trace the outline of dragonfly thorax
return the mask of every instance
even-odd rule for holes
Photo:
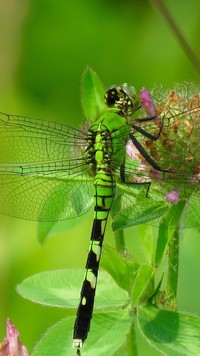
[[[88,146],[86,150],[86,155],[87,163],[88,163],[93,174],[94,176],[98,171],[109,172],[110,172],[110,164],[113,152],[111,141],[111,135],[109,130],[105,129],[104,125],[99,124],[97,127],[97,125],[93,125],[90,129],[88,133]],[[103,126],[103,128],[101,131],[101,126]]]

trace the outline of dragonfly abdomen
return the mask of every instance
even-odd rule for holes
[[[94,157],[93,162],[95,162],[93,169],[95,170],[94,183],[94,217],[90,241],[89,251],[86,266],[85,278],[82,287],[80,295],[80,303],[77,311],[77,315],[74,327],[74,346],[80,349],[87,336],[90,326],[93,310],[98,274],[100,260],[104,236],[108,217],[111,207],[114,195],[115,187],[115,181],[111,171],[109,168],[109,162],[108,158],[111,154],[108,154],[105,145],[104,147],[103,136],[99,131],[96,135],[94,146],[90,149],[93,151]]]
[[[91,235],[89,251],[86,266],[85,278],[82,287],[81,292],[80,303],[77,312],[77,316],[74,327],[74,346],[79,348],[87,337],[88,332],[90,328],[90,323],[92,316],[97,282],[99,266],[103,242],[107,221],[113,198],[115,185],[113,181],[113,178],[110,172],[106,174],[102,172],[97,174],[97,179],[95,176],[95,191],[94,198],[95,200],[93,225]]]

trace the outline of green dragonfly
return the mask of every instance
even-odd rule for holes
[[[118,229],[142,223],[149,223],[157,225],[171,204],[175,204],[182,199],[185,203],[180,222],[180,227],[200,226],[200,219],[197,213],[199,207],[200,189],[200,142],[199,138],[200,96],[198,89],[182,88],[170,92],[168,96],[158,89],[155,95],[158,99],[153,100],[146,89],[142,90],[139,99],[133,86],[123,85],[110,87],[105,94],[106,107],[102,106],[98,117],[90,117],[80,130],[62,124],[0,113],[0,213],[22,218],[48,222],[76,218],[85,213],[94,205],[94,216],[85,276],[82,287],[74,328],[73,344],[79,354],[83,343],[87,337],[92,316],[102,247],[108,216],[111,210],[114,228]],[[85,78],[88,73],[96,79],[95,73],[89,69],[85,74]]]

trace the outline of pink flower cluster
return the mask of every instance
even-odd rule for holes
[[[12,323],[8,318],[7,323],[7,329],[6,327],[7,335],[3,341],[0,345],[0,355],[3,356],[29,356],[29,354],[25,346],[21,344],[21,343],[19,340],[19,333],[15,327]]]

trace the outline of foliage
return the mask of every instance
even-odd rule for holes
[[[125,81],[140,88],[144,85],[151,89],[155,83],[161,83],[164,88],[172,87],[174,83],[193,80],[198,81],[197,74],[163,19],[157,12],[153,10],[147,1],[92,1],[94,0],[67,2],[63,0],[58,3],[53,0],[37,0],[23,1],[13,0],[10,7],[5,1],[0,3],[0,14],[2,33],[0,40],[1,47],[0,60],[0,85],[1,111],[45,119],[61,121],[78,128],[82,117],[79,102],[79,90],[80,74],[88,63],[97,69],[107,86]],[[40,230],[41,241],[45,241],[46,229],[50,231],[48,236],[56,235],[56,239],[51,238],[41,247],[35,238],[37,228],[36,223],[1,216],[0,244],[1,248],[0,271],[1,288],[0,303],[1,325],[6,325],[7,316],[11,317],[20,332],[21,338],[30,350],[43,331],[65,315],[65,310],[56,308],[51,310],[36,305],[20,298],[15,291],[15,285],[32,273],[59,268],[81,267],[84,265],[92,216],[91,212],[86,215],[57,224],[52,227],[39,225],[43,230],[43,235]],[[194,313],[200,313],[199,302],[200,284],[198,271],[200,267],[199,253],[200,249],[199,236],[197,230],[188,229],[182,232],[180,243],[181,252],[178,297],[179,308]],[[165,4],[190,44],[199,49],[199,21],[200,1],[181,2],[165,0]],[[125,230],[125,240],[129,251],[134,251],[134,256],[139,262],[148,260],[157,231],[148,226],[141,225]],[[150,348],[145,349],[145,343],[139,338],[139,354],[158,355]],[[106,238],[106,242],[113,243],[108,223]],[[3,339],[5,327],[0,328],[1,341]],[[74,227],[69,232],[65,230]]]
[[[149,250],[149,241],[143,239],[143,249],[148,252],[148,262],[140,264],[136,262],[132,255],[125,251],[119,251],[109,246],[104,246],[103,255],[101,265],[107,272],[101,272],[98,284],[94,318],[90,334],[84,345],[82,355],[104,355],[107,351],[114,356],[123,351],[127,355],[136,354],[135,343],[135,331],[136,325],[143,338],[154,348],[162,354],[173,355],[189,354],[194,355],[198,354],[200,350],[200,339],[199,335],[200,323],[200,318],[187,313],[177,311],[176,302],[178,265],[179,261],[178,249],[176,249],[179,237],[179,225],[184,206],[183,200],[176,204],[168,205],[161,213],[155,209],[156,213],[150,216],[149,220],[160,220],[160,225],[158,238]],[[47,306],[65,308],[69,316],[49,329],[34,348],[32,355],[50,354],[63,355],[73,355],[75,351],[71,347],[71,336],[74,317],[70,317],[78,303],[79,288],[84,271],[74,270],[59,270],[40,273],[25,280],[17,288],[18,292],[25,298],[37,303]],[[95,72],[89,68],[84,73],[82,81],[83,88],[82,93],[82,99],[85,115],[90,118],[94,113],[98,115],[101,104],[95,110],[94,99],[102,95],[102,87]],[[167,282],[164,286],[162,266],[167,248],[169,250]],[[113,222],[113,228],[121,231],[130,226],[130,218]],[[47,238],[51,230],[47,230],[47,235],[43,232],[43,239]],[[56,231],[56,224],[54,224],[54,234]],[[133,220],[132,225],[139,223]],[[75,199],[81,199],[80,195]],[[142,203],[138,199],[138,204]]]

